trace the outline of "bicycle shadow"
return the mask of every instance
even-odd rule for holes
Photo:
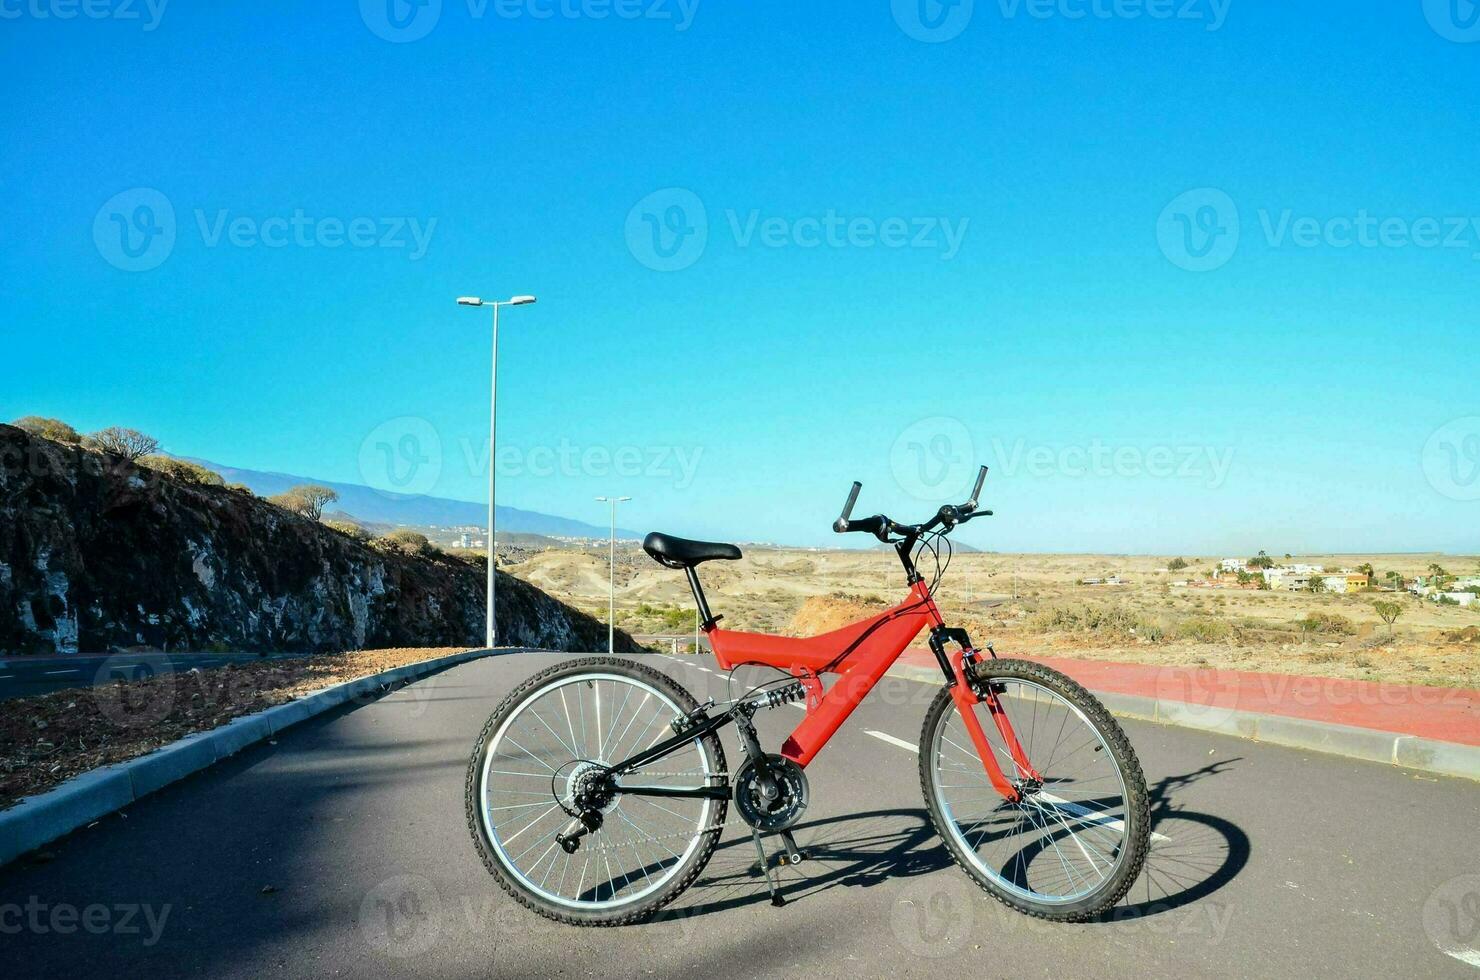
[[[952,861],[936,841],[934,829],[924,808],[877,810],[804,822],[793,828],[793,834],[806,859],[797,866],[776,866],[782,840],[776,835],[763,835],[768,858],[789,904],[838,886],[869,887],[891,878],[911,877],[946,868]],[[703,915],[755,904],[769,904],[769,891],[748,829],[742,825],[720,842],[707,869],[684,896],[674,911],[685,916]]]
[[[1217,815],[1180,808],[1174,801],[1174,793],[1198,781],[1220,774],[1242,757],[1215,762],[1181,775],[1163,777],[1149,788],[1152,832],[1163,839],[1153,838],[1142,873],[1124,900],[1096,921],[1110,921],[1171,911],[1208,897],[1232,881],[1247,865],[1251,852],[1249,837],[1237,824]]]
[[[867,888],[891,879],[905,879],[952,868],[953,862],[939,839],[924,807],[880,810],[803,822],[792,831],[807,860],[796,866],[775,866],[782,842],[773,834],[762,838],[788,903],[803,901],[839,886]],[[1247,836],[1233,821],[1177,806],[1174,793],[1202,779],[1221,774],[1237,758],[1216,762],[1182,775],[1166,776],[1150,787],[1152,841],[1143,872],[1124,899],[1094,921],[1111,922],[1166,913],[1210,896],[1232,881],[1248,863],[1251,847]],[[674,906],[659,916],[688,918],[769,902],[769,890],[746,827],[721,842],[705,872]]]

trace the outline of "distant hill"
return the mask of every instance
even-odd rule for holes
[[[436,497],[393,494],[365,486],[281,473],[237,468],[198,458],[182,457],[217,472],[229,483],[241,483],[260,496],[277,495],[296,485],[310,483],[327,486],[339,494],[339,500],[330,508],[372,524],[452,527],[466,525],[483,526],[486,522],[487,504]],[[499,505],[496,509],[497,530],[502,541],[504,532],[520,532],[550,536],[606,538],[610,528],[563,517]],[[622,539],[640,539],[643,534],[619,527],[615,534]]]

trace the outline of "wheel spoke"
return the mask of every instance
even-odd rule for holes
[[[944,702],[928,740],[930,788],[943,818],[942,829],[971,868],[995,888],[1042,908],[1072,904],[1103,890],[1132,852],[1126,816],[1129,804],[1124,774],[1104,735],[1083,710],[1052,687],[1021,677],[986,678],[993,687],[1004,724],[1001,731],[985,702],[973,707],[989,748],[1022,797],[1002,810],[1003,801],[989,781],[956,708]],[[1030,768],[1019,768],[1004,732],[1015,733]]]
[[[623,750],[642,746],[667,719],[687,713],[666,686],[621,667],[558,675],[497,715],[484,751],[480,789],[482,840],[516,886],[546,901],[573,909],[621,909],[673,885],[682,869],[689,866],[705,841],[713,848],[712,827],[718,800],[678,797],[655,800],[621,793],[605,770]],[[649,763],[641,784],[663,789],[715,785],[723,770],[711,748],[698,738]],[[576,847],[586,854],[566,853],[556,836],[575,823],[571,811],[577,801],[604,814],[599,827],[578,837]]]

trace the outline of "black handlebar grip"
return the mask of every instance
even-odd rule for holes
[[[861,482],[855,481],[852,485],[850,492],[840,516],[833,526],[834,532],[843,533],[849,531],[849,518],[861,489]]]
[[[875,515],[855,521],[849,521],[847,530],[874,534],[882,540],[890,525],[888,519],[882,515]]]
[[[988,470],[987,465],[981,465],[974,488],[970,498],[962,509],[968,512],[975,510],[978,504],[980,495]]]

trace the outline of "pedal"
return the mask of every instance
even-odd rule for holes
[[[785,852],[782,856],[782,864],[794,866],[800,864],[807,858],[798,846],[789,830],[784,830],[779,832],[785,846]]]

